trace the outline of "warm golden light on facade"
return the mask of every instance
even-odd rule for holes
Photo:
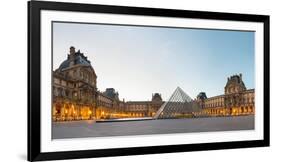
[[[53,121],[86,120],[93,120],[117,118],[154,117],[159,109],[166,101],[163,101],[160,93],[153,93],[151,101],[131,101],[119,100],[119,93],[113,88],[107,88],[103,92],[97,89],[97,76],[93,67],[92,66],[90,61],[80,50],[76,51],[74,47],[71,47],[71,53],[68,54],[66,59],[53,73],[53,90],[52,117]],[[179,113],[173,115],[179,118],[204,117],[232,116],[243,115],[251,115],[255,113],[255,89],[247,89],[242,79],[242,74],[227,77],[227,82],[224,88],[224,94],[208,98],[205,92],[200,92],[196,99],[191,101],[199,105],[201,109],[199,112],[185,113]],[[82,61],[78,63],[72,61],[76,59],[82,59]]]

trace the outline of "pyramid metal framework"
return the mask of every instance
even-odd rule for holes
[[[192,112],[196,112],[200,111],[200,107],[198,103],[194,102],[191,97],[190,97],[179,87],[178,86],[171,96],[168,101],[163,104],[156,113],[154,117],[152,118],[156,119],[175,118],[188,114],[192,114]]]

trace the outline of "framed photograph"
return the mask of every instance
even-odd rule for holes
[[[269,146],[269,15],[257,15],[149,8],[70,3],[30,1],[28,5],[28,137],[28,160],[32,161],[131,155],[225,149]]]

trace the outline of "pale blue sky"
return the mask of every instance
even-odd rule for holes
[[[89,24],[59,23],[53,23],[53,65],[55,70],[66,58],[69,51],[69,47],[73,46],[78,49],[88,57],[98,77],[97,82],[98,89],[103,91],[108,87],[114,87],[119,93],[120,99],[125,98],[126,101],[131,100],[150,100],[152,93],[158,92],[161,93],[164,100],[168,99],[177,86],[181,87],[190,97],[195,98],[198,93],[202,91],[206,92],[208,97],[223,94],[225,85],[228,77],[234,74],[242,73],[244,82],[247,88],[254,88],[254,32],[217,30],[169,28],[144,27],[111,25]]]

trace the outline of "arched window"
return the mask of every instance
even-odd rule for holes
[[[73,77],[77,77],[76,74],[77,76],[76,70],[74,70],[73,73]]]
[[[62,91],[62,96],[66,96],[65,90],[63,88]]]
[[[247,105],[245,108],[247,112],[250,112],[250,110]]]
[[[58,96],[58,92],[56,87],[53,86],[53,92],[54,96]]]
[[[69,90],[65,90],[65,95],[66,97],[70,97]]]
[[[75,91],[73,91],[72,96],[77,97],[77,92]]]
[[[58,89],[58,96],[61,97],[62,95],[62,88],[58,88],[57,91]]]

